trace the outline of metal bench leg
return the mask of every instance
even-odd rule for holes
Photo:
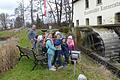
[[[34,65],[32,69],[33,71],[35,68],[38,64],[39,63],[34,62]]]
[[[25,55],[20,55],[19,60],[20,61],[23,56],[26,56],[29,60],[29,56]]]
[[[19,60],[20,61],[22,57],[20,55]]]
[[[27,55],[26,56],[29,60],[29,56]]]
[[[19,62],[21,60],[22,56],[20,53]]]

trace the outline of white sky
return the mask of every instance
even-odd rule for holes
[[[17,8],[20,1],[21,2],[23,0],[0,0],[0,13],[6,13],[10,15],[15,13],[14,12],[15,8]],[[30,4],[30,0],[24,0],[24,5],[25,7],[29,5]],[[30,16],[25,16],[29,21]],[[52,9],[54,5],[52,4],[51,3],[52,7]],[[26,14],[28,15],[27,12]],[[50,0],[52,1],[54,0]],[[36,0],[34,0],[34,1],[35,1]],[[49,6],[48,5],[48,7],[49,7]],[[47,9],[48,9],[48,8],[47,7]],[[35,13],[35,15],[36,15],[36,14]]]
[[[14,9],[18,6],[18,2],[23,0],[0,0],[0,13],[3,13],[14,14]],[[24,0],[25,4],[25,5],[29,4],[29,0]]]

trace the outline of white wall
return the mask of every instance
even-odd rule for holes
[[[89,8],[87,9],[85,9],[85,0],[80,0],[75,3],[74,4],[74,16],[73,20],[74,22],[74,26],[76,26],[76,20],[79,20],[79,26],[86,25],[86,23],[85,19],[88,18],[89,18],[90,22],[90,25],[97,25],[97,16],[102,16],[102,24],[114,24],[115,22],[115,14],[119,12],[120,12],[120,0],[102,0],[102,4],[98,5],[96,3],[97,0],[89,0]],[[109,6],[113,4],[115,4],[118,6],[114,7],[116,6],[110,7],[108,8],[110,9],[107,9],[103,10],[103,7]],[[95,9],[99,10],[98,11],[90,13],[88,11],[94,10]],[[84,13],[86,12],[89,13],[85,15]]]
[[[84,8],[85,10],[84,6],[83,2],[84,4],[84,0],[82,0],[77,2],[74,4],[74,12],[73,10],[74,13],[73,20],[75,27],[76,25],[76,20],[79,20],[79,24],[81,24],[81,23],[85,24],[84,21],[85,23],[84,18]]]

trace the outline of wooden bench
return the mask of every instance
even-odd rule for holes
[[[33,53],[34,61],[34,65],[32,69],[33,71],[38,64],[42,65],[47,64],[47,55],[41,51],[41,54],[36,54],[34,49],[33,51],[32,49]]]
[[[33,54],[32,53],[32,50],[27,48],[24,48],[18,45],[17,46],[20,52],[19,62],[23,56],[26,56],[29,60],[29,55]]]
[[[20,56],[19,60],[21,60],[22,57],[25,56],[29,59],[29,56],[32,55],[33,55],[33,56],[34,65],[32,69],[33,71],[38,64],[39,64],[43,65],[44,63],[47,64],[47,55],[43,52],[41,51],[43,50],[39,50],[39,52],[37,52],[37,49],[33,49],[25,48],[22,47],[17,45],[17,47],[18,47],[20,52]]]

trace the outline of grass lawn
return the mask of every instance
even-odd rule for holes
[[[48,70],[47,67],[48,66],[43,66],[43,67],[39,65],[39,67],[38,65],[34,71],[31,71],[31,70],[33,66],[33,61],[31,57],[31,59],[23,58],[22,57],[21,61],[18,62],[16,66],[12,69],[6,72],[0,74],[0,80],[74,80],[74,75],[73,70],[74,66],[73,65],[69,65],[67,66],[63,69],[53,72]],[[108,75],[109,71],[107,71],[102,68],[101,69],[101,65],[97,65],[92,59],[87,56],[83,54],[82,54],[80,59],[77,64],[77,77],[80,73],[82,74],[84,73],[88,79],[89,80],[120,80],[111,74]],[[23,30],[19,32],[14,33],[19,39],[19,44],[22,46],[30,47],[30,43],[27,38],[27,30],[25,30],[27,29]],[[2,32],[0,32],[0,37],[2,33],[2,35],[4,35],[11,34],[9,32],[5,32],[6,33]],[[42,31],[38,31],[39,35],[41,32]]]
[[[15,33],[16,32],[10,31],[0,31],[0,37],[11,36],[13,36]]]

